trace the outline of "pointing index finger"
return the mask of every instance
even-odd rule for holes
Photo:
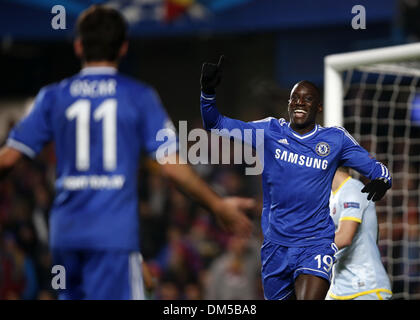
[[[218,70],[221,70],[223,65],[224,57],[224,55],[221,55],[218,62],[217,66]]]

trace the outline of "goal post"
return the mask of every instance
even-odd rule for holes
[[[342,73],[344,71],[358,67],[390,62],[397,62],[420,58],[420,43],[402,45],[380,48],[328,55],[324,59],[324,126],[343,126],[343,84]]]
[[[390,278],[395,299],[420,299],[420,43],[415,43],[330,55],[324,58],[324,126],[343,126],[353,135],[355,139],[377,159],[385,164],[390,169],[393,179],[393,186],[382,200],[376,203],[379,231],[378,244],[383,262]],[[356,177],[360,177],[359,173],[355,173]]]

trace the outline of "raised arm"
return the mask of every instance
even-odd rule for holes
[[[219,62],[216,64],[206,62],[202,66],[200,81],[201,89],[201,95],[200,99],[201,103],[201,111],[203,120],[204,128],[208,130],[216,128],[223,117],[218,111],[214,103],[216,91],[216,88],[221,81],[223,69],[224,56],[223,55],[219,57]]]
[[[255,148],[259,146],[263,143],[264,135],[264,129],[266,129],[271,118],[267,118],[259,121],[246,122],[221,115],[216,106],[216,87],[221,81],[224,56],[221,56],[217,64],[209,63],[204,63],[202,67],[200,82],[201,88],[200,105],[204,128],[216,134],[221,136],[234,138],[245,142]]]
[[[224,56],[222,55],[217,64],[209,63],[203,63],[200,80],[201,90],[200,103],[203,125],[206,130],[216,129],[220,130],[225,129],[229,130],[236,129],[240,129],[253,128],[244,122],[239,120],[231,119],[220,114],[216,106],[216,88],[221,81],[222,77]]]

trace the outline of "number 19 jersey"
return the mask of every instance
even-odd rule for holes
[[[155,91],[149,86],[118,73],[116,69],[108,67],[91,67],[82,69],[79,74],[41,89],[35,100],[32,110],[14,127],[9,136],[7,144],[30,157],[35,157],[47,142],[54,141],[57,160],[54,203],[50,215],[50,244],[52,248],[93,249],[112,249],[139,250],[139,235],[137,175],[139,162],[142,151],[153,157],[163,141],[157,141],[156,135],[159,130],[174,128]],[[168,135],[172,140],[164,143],[176,143],[175,135]]]

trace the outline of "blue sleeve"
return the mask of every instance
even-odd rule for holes
[[[52,126],[50,122],[50,110],[53,103],[52,90],[47,88],[41,89],[36,98],[33,106],[30,112],[14,127],[10,133],[7,141],[7,145],[19,151],[32,158],[36,156],[42,149],[44,145],[53,139],[53,135]]]
[[[143,148],[146,153],[153,158],[156,158],[156,153],[161,146],[165,145],[165,149],[176,151],[177,149],[177,143],[175,128],[172,122],[164,108],[158,95],[153,89],[149,89],[144,92],[143,101],[144,108],[142,112],[144,116],[142,124],[143,144]]]
[[[374,158],[362,147],[356,141],[345,129],[341,127],[336,128],[343,132],[342,148],[341,161],[340,166],[344,166],[349,167],[354,169],[368,178],[372,180],[379,178],[384,178],[388,180],[391,187],[392,184],[392,179],[389,171],[387,167],[378,161]]]
[[[263,195],[263,205],[261,217],[261,226],[263,235],[265,235],[266,231],[268,230],[269,224],[269,217],[271,205],[271,200],[269,187],[266,181],[263,177],[262,181]]]
[[[264,131],[267,127],[271,118],[267,118],[262,120],[251,122],[246,122],[222,116],[219,112],[216,106],[216,95],[207,95],[201,92],[200,102],[201,112],[204,128],[218,135],[237,139],[245,142],[255,148],[263,144],[264,135]]]

